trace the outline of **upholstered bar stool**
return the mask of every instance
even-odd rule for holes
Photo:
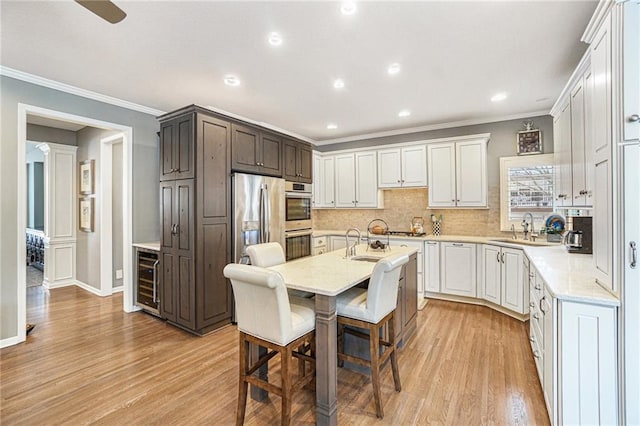
[[[251,265],[229,264],[224,269],[224,275],[231,280],[234,292],[239,336],[239,386],[236,425],[244,424],[248,386],[250,384],[280,396],[282,400],[281,424],[290,425],[292,392],[311,382],[315,376],[315,359],[295,349],[315,347],[315,314],[314,303],[311,299],[297,298],[289,298],[282,276],[277,272]],[[279,353],[281,358],[281,387],[263,380],[254,374],[271,359]],[[292,356],[310,364],[309,372],[305,374],[305,368],[301,369],[303,373],[293,384],[290,369]],[[259,345],[269,350],[252,364],[249,354],[249,344]]]
[[[380,370],[385,361],[390,358],[394,382],[396,391],[401,392],[401,386],[396,356],[396,347],[394,327],[394,320],[401,267],[409,261],[408,255],[395,255],[382,259],[376,263],[371,276],[368,289],[352,288],[337,296],[336,306],[338,329],[338,360],[340,365],[347,361],[370,368],[377,417],[383,418],[384,414],[381,401],[380,388]],[[350,355],[344,354],[344,333],[348,333],[361,338],[369,340],[369,360],[364,359]],[[381,329],[388,323],[388,342],[381,337]],[[368,330],[369,334],[346,328],[346,325]],[[385,350],[380,354],[381,347]]]
[[[285,263],[286,259],[284,251],[281,245],[276,242],[257,244],[247,247],[247,254],[249,257],[252,265],[259,266],[264,268]],[[290,296],[309,298],[314,297],[313,293],[289,289],[288,292]]]

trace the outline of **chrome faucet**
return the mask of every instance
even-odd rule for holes
[[[515,226],[513,223],[511,226],[512,238],[513,240],[517,240],[517,235],[515,230]]]
[[[531,235],[534,239],[535,238],[534,233],[534,219],[532,213],[528,212],[523,215],[523,218],[522,223],[524,238],[524,240],[529,240],[529,224],[531,227]],[[527,216],[529,216],[531,222],[527,222]]]
[[[359,242],[361,237],[361,233],[359,229],[355,228],[349,228],[346,232],[345,234],[346,248],[345,258],[349,258],[351,256],[355,256],[356,254],[356,247]],[[356,240],[352,246],[349,245],[349,238],[351,231],[355,231],[357,233],[357,237]]]

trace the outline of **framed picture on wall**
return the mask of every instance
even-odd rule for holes
[[[543,152],[542,147],[542,139],[540,130],[536,129],[530,129],[518,132],[517,133],[517,155],[523,155],[540,154]]]
[[[94,198],[84,197],[80,199],[79,206],[79,227],[81,231],[88,232],[94,232]]]
[[[89,195],[94,193],[94,160],[86,160],[81,162],[80,163],[80,169],[79,173],[80,177],[80,194]]]

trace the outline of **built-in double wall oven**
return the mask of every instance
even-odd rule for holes
[[[291,182],[287,181],[285,184],[285,212],[286,216],[285,227],[285,249],[287,261],[311,255],[312,231],[311,213],[312,191],[312,185],[303,183]]]

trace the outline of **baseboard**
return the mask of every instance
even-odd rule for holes
[[[12,346],[25,341],[27,339],[21,339],[20,336],[15,336],[13,337],[7,338],[0,340],[0,348],[6,348],[4,347]]]
[[[49,290],[52,289],[65,287],[75,285],[76,281],[72,279],[64,280],[59,281],[55,283],[52,283],[44,279],[42,284],[44,288]]]
[[[421,296],[420,296],[418,300],[418,310],[423,310],[427,303],[428,303],[428,299]]]
[[[112,288],[112,293],[114,293],[123,292],[124,290],[124,286],[118,286],[120,287],[116,287]]]
[[[481,299],[465,297],[466,296],[460,296],[437,293],[426,292],[425,297],[429,298],[454,302],[470,304],[484,306],[523,322],[529,320],[529,314],[522,314],[511,311],[501,306],[485,300]]]
[[[77,280],[76,279],[75,284],[75,285],[91,293],[101,297],[105,296],[100,290],[93,287],[81,281]]]

